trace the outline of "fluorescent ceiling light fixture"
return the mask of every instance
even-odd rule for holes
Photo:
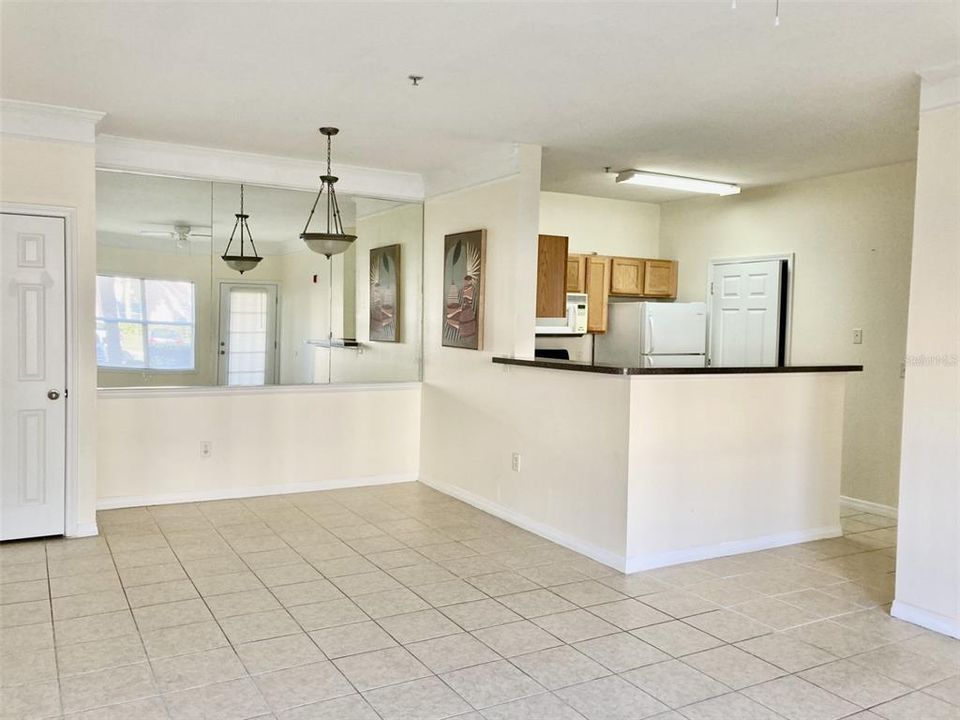
[[[630,169],[617,173],[616,182],[630,184],[708,194],[723,195],[739,194],[742,190],[738,185],[644,171]]]

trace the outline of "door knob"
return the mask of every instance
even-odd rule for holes
[[[60,393],[57,389],[52,389],[47,392],[48,399],[52,400],[56,400],[60,398]]]

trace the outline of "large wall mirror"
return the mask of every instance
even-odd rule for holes
[[[241,275],[222,260],[240,209],[240,185],[107,171],[97,171],[97,267],[96,331],[99,387],[241,386],[410,381],[421,379],[422,204],[338,194],[345,229],[358,238],[346,252],[328,259],[307,249],[299,238],[316,193],[249,185],[244,185],[244,208],[253,242],[263,261]],[[239,231],[229,254],[239,253]]]

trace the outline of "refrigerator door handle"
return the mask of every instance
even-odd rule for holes
[[[646,346],[646,352],[651,354],[655,352],[654,347],[654,322],[652,314],[647,314],[648,332],[645,344]]]

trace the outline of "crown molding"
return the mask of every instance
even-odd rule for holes
[[[2,98],[0,98],[0,134],[36,139],[91,144],[95,142],[97,125],[106,114],[102,112]]]
[[[960,104],[960,65],[952,64],[928,69],[918,73],[921,79],[921,88],[920,111],[924,112],[943,108]]]
[[[98,168],[112,170],[235,183],[241,182],[265,186],[312,191],[319,190],[318,177],[326,171],[325,162],[129,138],[100,133],[96,142],[96,163]],[[337,192],[408,202],[421,202],[424,196],[423,178],[418,174],[337,164],[335,168],[338,179]]]
[[[425,176],[425,188],[426,196],[431,199],[500,180],[517,174],[520,170],[520,145],[515,143],[492,144],[473,154],[469,159],[448,167],[431,172]]]

